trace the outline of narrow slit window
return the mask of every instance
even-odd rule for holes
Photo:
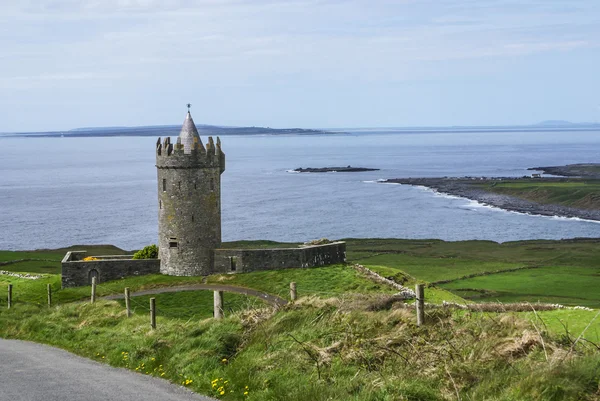
[[[179,181],[178,184],[178,189],[181,190],[181,181]]]
[[[167,186],[166,179],[163,179],[162,182],[162,186],[163,192],[166,192],[167,188],[166,188]]]
[[[191,216],[191,221],[194,222],[194,215]]]
[[[197,188],[197,184],[198,183],[194,182],[194,187],[195,191]]]
[[[237,257],[233,256],[231,257],[230,258],[230,271],[234,272],[235,271],[237,270]]]
[[[162,209],[162,200],[159,200],[159,209]]]
[[[210,191],[214,191],[214,178],[211,178],[210,181]]]

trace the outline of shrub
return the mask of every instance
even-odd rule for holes
[[[158,249],[157,245],[153,244],[145,247],[141,250],[140,250],[133,255],[133,259],[156,259],[158,256]]]

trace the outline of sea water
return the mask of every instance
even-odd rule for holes
[[[600,132],[527,132],[403,133],[372,130],[341,135],[295,136],[226,136],[221,138],[227,161],[222,180],[222,232],[224,241],[243,239],[266,239],[282,241],[303,241],[325,237],[332,239],[358,237],[431,238],[449,240],[481,239],[501,242],[524,239],[552,239],[600,236],[600,223],[583,220],[525,215],[484,206],[467,199],[442,195],[422,187],[379,183],[381,179],[407,177],[464,176],[519,176],[531,174],[529,167],[600,161]],[[155,137],[32,138],[2,137],[0,143],[0,249],[30,249],[63,247],[75,244],[113,244],[126,249],[135,249],[157,241],[157,219],[158,207],[155,160]],[[376,171],[355,173],[290,173],[296,167],[348,166],[380,168]]]

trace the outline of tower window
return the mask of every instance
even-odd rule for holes
[[[194,187],[195,191],[197,188],[197,184],[198,183],[194,182]]]
[[[162,182],[162,186],[163,192],[166,192],[167,188],[166,188],[167,186],[166,179],[163,179]]]
[[[169,248],[178,248],[178,243],[177,238],[169,238]]]
[[[191,216],[191,221],[194,222],[194,215]]]
[[[162,209],[162,200],[159,200],[159,209]]]
[[[178,184],[178,189],[181,190],[181,181],[179,181]]]
[[[214,191],[214,178],[211,178],[210,181],[210,191]]]
[[[230,271],[234,272],[235,271],[237,270],[237,258],[236,256],[232,256],[231,258],[230,256]]]

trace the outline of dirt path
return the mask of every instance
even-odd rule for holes
[[[274,306],[283,306],[287,304],[287,300],[280,297],[256,290],[248,288],[228,285],[214,284],[194,284],[190,285],[184,285],[151,289],[131,293],[132,297],[148,295],[186,291],[196,291],[201,290],[220,291],[243,294],[249,296],[257,297]],[[116,294],[103,297],[100,299],[112,300],[123,299],[125,295],[121,294]]]

